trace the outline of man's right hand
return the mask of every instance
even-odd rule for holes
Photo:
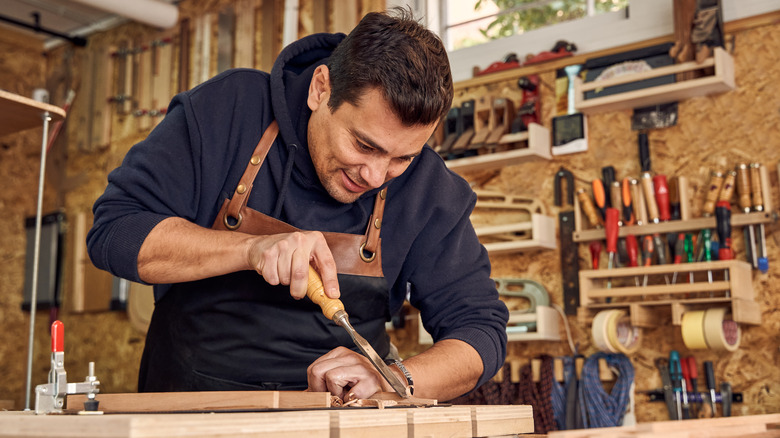
[[[314,266],[321,276],[326,295],[331,298],[340,298],[335,260],[322,233],[317,231],[299,231],[299,232],[262,236],[253,239],[248,249],[247,258],[250,267],[260,274],[271,285],[289,285],[291,294],[295,299],[300,299],[306,296],[309,271],[310,264]]]

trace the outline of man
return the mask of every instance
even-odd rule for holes
[[[386,358],[391,348],[383,325],[408,296],[436,341],[431,349],[390,368],[404,381],[413,382],[416,396],[447,400],[467,392],[493,376],[505,358],[507,309],[497,296],[486,251],[478,241],[468,218],[476,200],[467,182],[450,171],[425,143],[451,105],[453,90],[447,55],[439,39],[401,10],[396,15],[369,13],[349,35],[319,34],[304,38],[283,49],[270,74],[248,69],[230,70],[174,98],[162,123],[129,151],[122,165],[110,174],[108,188],[94,205],[95,223],[87,238],[90,256],[95,265],[127,279],[154,284],[156,304],[141,364],[138,391],[285,389],[328,391],[338,396],[365,398],[390,386],[354,348],[346,332],[323,316],[316,305],[304,298],[310,264],[320,273],[327,296],[341,299],[355,328]]]

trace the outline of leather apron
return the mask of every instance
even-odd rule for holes
[[[271,286],[254,271],[241,272],[175,285],[157,302],[148,333],[139,375],[139,392],[230,390],[301,390],[307,387],[306,369],[315,360],[337,346],[355,347],[345,330],[323,316],[319,307],[308,299],[296,300],[291,297],[288,286]],[[336,261],[342,301],[355,329],[368,340],[382,357],[389,354],[389,339],[384,327],[389,315],[388,288],[382,272],[380,231],[386,193],[385,188],[378,193],[365,235],[323,232]],[[211,229],[237,231],[257,235],[267,235],[297,231],[293,226],[246,207],[253,182],[278,132],[275,120],[265,131],[231,199],[226,199]]]

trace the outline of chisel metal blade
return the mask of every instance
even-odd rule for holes
[[[332,320],[346,330],[356,345],[391,386],[396,393],[403,398],[410,397],[408,389],[404,382],[394,373],[390,369],[366,339],[361,336],[350,324],[346,312],[342,311],[337,311]]]

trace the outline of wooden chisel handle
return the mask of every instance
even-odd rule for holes
[[[714,214],[715,208],[724,180],[724,174],[721,172],[716,170],[711,172],[710,176],[710,180],[706,196],[704,205],[702,209],[704,216],[711,216]]]
[[[338,299],[329,298],[324,292],[324,287],[320,275],[309,265],[309,272],[307,290],[306,294],[312,301],[320,306],[324,315],[329,319],[333,320],[334,315],[340,310],[344,311],[344,304]]]
[[[737,167],[737,177],[736,181],[738,196],[738,204],[744,213],[750,212],[752,204],[751,191],[750,176],[747,163],[740,163]]]
[[[600,228],[602,223],[601,218],[593,202],[593,201],[587,193],[586,190],[581,188],[582,189],[577,190],[577,195],[580,205],[581,209],[588,219],[592,226],[598,227]]]
[[[752,206],[754,211],[763,211],[763,201],[762,184],[760,172],[761,163],[752,163],[749,165],[751,186],[752,200]]]
[[[644,172],[641,177],[641,181],[645,197],[645,203],[646,201],[648,215],[650,220],[655,223],[659,223],[659,214],[654,191],[652,176],[651,172]]]
[[[735,185],[735,181],[737,174],[737,172],[733,170],[729,170],[726,175],[721,189],[718,197],[718,201],[726,201],[730,203],[734,191]]]

